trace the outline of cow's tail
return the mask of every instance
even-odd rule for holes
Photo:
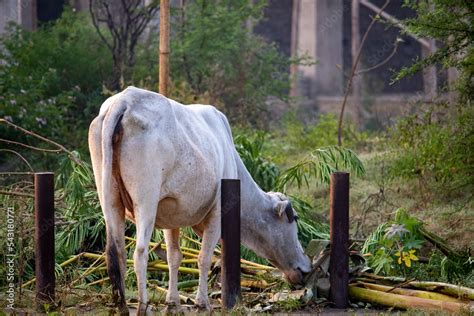
[[[106,256],[108,273],[112,289],[113,297],[119,308],[121,313],[128,313],[125,297],[124,284],[124,278],[126,267],[126,260],[124,243],[125,223],[124,208],[117,190],[117,183],[118,179],[114,178],[114,168],[117,169],[119,164],[113,159],[119,155],[113,151],[118,149],[122,131],[122,127],[121,122],[127,105],[119,100],[118,104],[111,106],[104,119],[102,130],[102,193],[103,211],[106,223],[107,237]]]

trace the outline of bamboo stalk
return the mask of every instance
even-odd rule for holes
[[[199,250],[185,247],[180,246],[180,248],[182,251],[183,256],[189,256],[195,258],[197,258],[199,254]],[[152,248],[152,249],[158,245],[159,245],[159,243],[151,242],[150,240],[149,244]],[[125,239],[127,240],[136,242],[136,239],[126,236]],[[166,244],[161,244],[161,248],[165,250],[167,250]]]
[[[402,277],[387,277],[381,276],[374,274],[365,272],[361,274],[362,276],[367,277],[374,280],[388,281],[398,283],[403,282],[407,282],[407,279]]]
[[[418,230],[423,236],[423,237],[431,243],[436,247],[444,254],[449,258],[454,259],[456,259],[462,257],[462,254],[457,251],[448,245],[445,240],[444,240],[440,237],[437,235],[426,230],[426,229],[422,227]]]
[[[190,280],[179,282],[177,284],[178,290],[186,289],[188,288],[192,288],[199,285],[199,280],[197,279],[194,280]]]
[[[442,310],[452,312],[459,312],[463,310],[469,310],[470,308],[468,304],[441,301],[410,296],[388,293],[362,288],[350,284],[349,289],[349,294],[351,298],[357,300],[399,309],[412,309],[416,308],[428,310],[433,310],[437,311]]]
[[[407,286],[413,287],[430,291],[434,291],[438,292],[463,299],[474,300],[474,289],[469,288],[446,283],[439,282],[421,281],[414,281],[407,283]]]
[[[252,266],[261,270],[265,270],[269,271],[276,270],[276,268],[269,266],[260,264],[250,261],[243,259],[241,259],[241,263],[246,264]],[[183,255],[197,258],[199,254],[200,250],[180,246]],[[202,243],[198,241],[187,236],[181,236],[184,238],[190,241],[195,243],[200,246],[202,246]],[[216,248],[215,251],[214,249],[215,254],[219,255],[221,254],[220,250]],[[135,239],[127,236],[125,238],[132,241],[136,241]],[[150,241],[150,246],[154,246],[158,244]],[[166,250],[166,245],[162,243],[161,247]]]
[[[160,25],[159,48],[159,93],[165,96],[168,96],[169,66],[169,30],[170,26],[169,15],[169,0],[160,0]]]
[[[109,277],[105,277],[100,279],[87,284],[89,286],[96,285],[102,283],[107,280],[109,280]]]
[[[194,268],[182,267],[180,266],[178,269],[179,272],[187,273],[190,274],[199,275],[199,270]],[[163,270],[167,271],[169,270],[169,266],[165,264],[153,264],[155,265],[150,265],[147,267],[155,268],[159,270]]]
[[[240,283],[242,288],[243,287],[258,289],[267,289],[268,287],[268,283],[264,280],[263,279],[259,280],[247,279],[242,279]]]
[[[74,256],[60,264],[60,267],[63,267],[70,264],[71,263],[78,260],[80,257],[84,256],[84,253],[80,253],[80,254]],[[29,285],[34,283],[36,281],[36,277],[24,283],[21,287],[23,288]]]
[[[449,302],[463,303],[462,301],[455,298],[447,295],[434,292],[407,289],[403,288],[397,288],[376,284],[366,283],[360,282],[365,288],[379,291],[389,293],[404,295],[417,297],[442,301]]]
[[[191,298],[180,294],[179,296],[182,303],[187,304],[191,303],[192,304],[196,304],[195,300]],[[168,292],[167,290],[154,284],[148,284],[150,285],[159,292],[160,292],[166,295]]]

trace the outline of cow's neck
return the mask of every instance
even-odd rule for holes
[[[271,197],[259,187],[255,181],[254,181],[242,162],[239,157],[239,178],[241,181],[241,210],[242,214],[249,212],[256,214],[260,212],[272,210],[273,204]]]
[[[254,250],[254,229],[263,229],[255,223],[261,223],[269,213],[265,212],[271,212],[274,206],[271,196],[262,190],[253,179],[245,167],[239,156],[238,156],[237,161],[239,177],[241,181],[241,237],[244,244]]]

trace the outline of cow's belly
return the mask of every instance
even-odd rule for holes
[[[188,207],[183,207],[182,203],[177,199],[168,197],[163,199],[159,202],[156,216],[155,227],[163,229],[173,229],[183,227],[191,227],[201,223],[212,209],[214,204],[210,202],[200,206],[196,209],[188,204]]]

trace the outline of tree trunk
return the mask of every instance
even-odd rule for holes
[[[359,0],[352,0],[351,5],[351,46],[352,66],[355,67],[355,74],[353,79],[352,88],[352,101],[353,105],[354,113],[353,119],[355,120],[357,126],[362,127],[362,115],[361,92],[362,88],[361,83],[361,79],[360,75],[357,75],[357,68],[355,64],[360,48],[360,25],[359,18],[360,14],[359,11],[360,7]]]
[[[299,27],[298,22],[299,24],[300,8],[300,0],[293,0],[292,9],[291,32],[291,58],[298,58],[298,45]],[[290,97],[297,97],[297,87],[298,83],[297,78],[298,65],[296,63],[292,63],[290,67],[290,74],[291,82],[290,93]]]
[[[423,70],[423,81],[424,91],[426,98],[428,102],[433,102],[437,95],[437,75],[436,64],[428,67]],[[428,40],[430,47],[428,48],[422,47],[422,54],[424,58],[432,54],[436,51],[436,42],[433,38]]]

